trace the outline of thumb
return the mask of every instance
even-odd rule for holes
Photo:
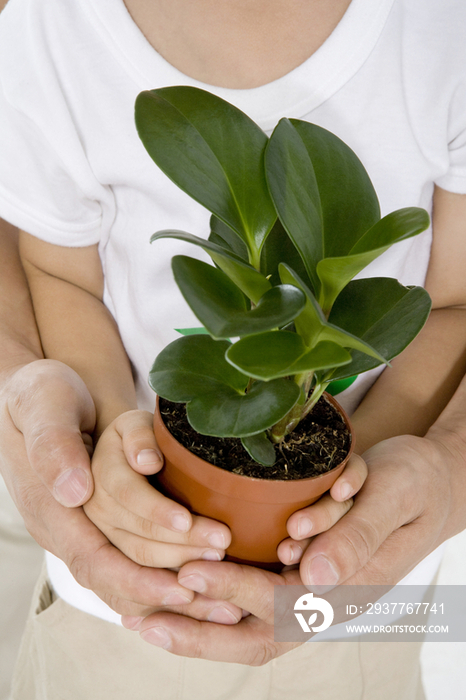
[[[353,507],[329,530],[316,536],[309,545],[301,561],[300,572],[303,583],[311,587],[315,593],[321,593],[347,581],[365,567],[384,543],[396,531],[417,518],[421,513],[425,479],[421,479],[411,463],[415,455],[407,442],[404,446],[403,438],[391,438],[376,445],[364,454],[364,458],[369,467],[369,475],[360,492],[356,495]],[[400,449],[397,455],[394,451],[396,444]]]
[[[157,444],[153,429],[153,414],[147,411],[139,410],[134,410],[125,413],[118,417],[115,422],[115,427],[119,434],[122,440],[124,453],[128,462],[135,471],[144,475],[151,475],[157,473],[163,467],[163,456]]]
[[[33,469],[58,502],[67,507],[75,507],[84,504],[93,493],[93,481],[90,468],[90,454],[92,450],[92,434],[95,424],[95,409],[93,401],[83,381],[72,369],[59,362],[51,360],[39,360],[23,367],[13,377],[9,387],[7,405],[12,422],[23,436],[28,460]]]

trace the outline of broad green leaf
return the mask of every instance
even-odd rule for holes
[[[276,457],[275,449],[265,432],[263,432],[247,437],[242,438],[241,443],[250,456],[256,461],[265,466],[271,466],[275,463]]]
[[[254,304],[258,304],[263,295],[272,288],[271,282],[263,275],[248,264],[236,261],[231,257],[225,255],[217,254],[212,252],[211,257],[213,261],[236,285],[251,301]]]
[[[370,263],[396,243],[417,235],[426,229],[429,225],[429,217],[426,211],[419,208],[412,207],[398,210],[389,214],[379,221],[364,234],[345,257],[326,258],[320,261],[317,266],[317,273],[322,284],[319,298],[319,302],[325,313],[329,313],[335,299],[350,280]]]
[[[225,359],[225,354],[230,345],[228,341],[216,341],[206,335],[188,335],[177,339],[164,348],[156,358],[149,375],[149,383],[156,393],[162,397],[175,402],[188,402],[199,394],[209,393],[224,392],[242,395],[245,391],[248,383],[248,378],[230,365]]]
[[[271,331],[241,339],[231,346],[226,354],[226,358],[233,366],[251,377],[265,381],[287,376],[339,366],[351,362],[351,356],[344,348],[334,343],[325,341],[319,343],[309,351],[298,334],[285,331]]]
[[[163,230],[152,235],[151,242],[155,241],[162,238],[170,238],[184,241],[200,247],[209,254],[212,259],[229,277],[253,303],[257,303],[264,293],[270,289],[272,285],[264,276],[232,251],[210,240],[206,240],[186,232],[173,230]]]
[[[340,345],[350,350],[356,350],[370,357],[375,362],[375,366],[389,363],[389,358],[382,354],[373,346],[368,342],[363,339],[352,334],[340,328],[333,324],[328,323],[323,329],[319,337],[319,341],[327,340]]]
[[[362,164],[352,150],[332,133],[318,126],[301,121],[282,119],[274,131],[267,146],[265,159],[267,182],[279,216],[283,225],[300,253],[314,290],[318,292],[320,284],[316,271],[317,264],[322,258],[346,254],[364,234],[381,217],[377,197],[371,182]]]
[[[202,434],[223,437],[244,437],[264,431],[282,419],[299,399],[299,387],[291,381],[282,378],[269,383],[255,382],[247,394],[248,378],[225,361],[225,352],[231,344],[226,341],[216,341],[205,335],[190,335],[179,338],[168,345],[157,357],[150,372],[149,383],[158,395],[171,401],[187,403],[187,417],[193,428]]]
[[[236,285],[254,304],[258,304],[263,295],[269,291],[272,286],[269,280],[262,274],[246,263],[238,262],[231,257],[214,253],[210,253],[213,261]]]
[[[380,219],[380,209],[377,195],[369,176],[361,161],[350,147],[330,131],[309,122],[292,119],[291,123],[303,141],[313,166],[319,190],[323,220],[323,257],[331,257],[347,254],[370,227]]]
[[[273,132],[265,153],[265,167],[268,186],[278,214],[282,224],[299,252],[314,289],[319,289],[319,282],[314,268],[324,254],[322,237],[323,231],[321,204],[315,172],[303,141],[289,120],[282,118]]]
[[[259,301],[256,307],[249,309],[243,294],[229,278],[220,270],[199,260],[184,256],[176,256],[171,260],[176,282],[191,309],[204,326],[214,338],[228,338],[238,336],[245,336],[258,333],[287,324],[301,311],[305,303],[304,294],[294,286],[282,285],[269,289]]]
[[[231,249],[223,246],[209,239],[207,240],[185,231],[170,229],[155,232],[151,237],[150,242],[152,243],[157,240],[166,238],[180,240],[194,245],[203,249],[209,254],[224,255],[231,258],[236,261],[244,263],[245,261]]]
[[[260,268],[262,273],[274,286],[280,283],[279,267],[280,263],[286,264],[296,271],[308,286],[312,287],[310,280],[298,251],[282,225],[281,221],[278,218],[275,224],[267,238],[262,249],[261,255]]]
[[[421,208],[415,207],[407,207],[392,212],[381,219],[362,236],[349,252],[349,255],[356,255],[390,246],[419,234],[428,228],[430,221],[427,211]]]
[[[431,299],[422,287],[403,287],[397,280],[389,278],[369,278],[351,281],[335,301],[329,320],[336,325],[366,341],[386,358],[391,360],[404,350],[424,326],[431,310]],[[353,361],[343,369],[337,369],[331,375],[331,379],[340,379],[375,368],[379,363],[366,355],[356,351],[351,351]]]
[[[301,336],[306,346],[310,348],[316,344],[323,329],[327,322],[311,290],[299,275],[289,266],[285,264],[279,264],[279,273],[281,282],[285,284],[295,284],[306,296],[306,304],[300,315],[296,318],[294,322],[297,333]]]
[[[317,273],[321,283],[319,295],[319,303],[325,315],[329,316],[334,302],[338,295],[355,276],[377,257],[388,249],[386,247],[375,251],[371,251],[357,255],[350,255],[343,257],[338,257],[326,258],[320,261],[317,266]]]
[[[327,321],[320,307],[311,291],[294,271],[286,265],[280,265],[280,276],[283,283],[296,285],[306,296],[306,305],[300,315],[293,321],[298,333],[303,339],[308,348],[313,347],[319,341],[330,341],[344,347],[358,350],[378,360],[377,364],[388,362],[378,351],[365,341]]]
[[[210,219],[210,225],[211,233],[208,239],[233,253],[247,263],[249,262],[247,248],[241,237],[232,229],[214,215],[212,215]]]
[[[267,189],[263,168],[263,154],[268,140],[266,135],[249,117],[232,105],[211,93],[190,86],[177,86],[142,92],[138,95],[135,107],[136,126],[140,137],[149,154],[162,171],[184,191],[236,231],[243,239],[251,252],[250,262],[256,263],[262,245],[276,218],[276,214]]]
[[[187,416],[190,423],[195,430],[202,434],[223,437],[238,437],[242,438],[262,432],[279,422],[292,408],[298,399],[300,394],[299,387],[294,382],[287,379],[277,379],[270,382],[255,382],[247,394],[239,395],[222,387],[221,391],[209,394],[199,395],[187,404]]]

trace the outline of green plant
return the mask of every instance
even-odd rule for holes
[[[256,461],[270,466],[276,458],[272,442],[278,445],[311,409],[330,382],[364,372],[397,356],[413,339],[425,323],[430,310],[430,298],[421,287],[404,287],[392,278],[353,279],[361,270],[395,243],[417,235],[428,227],[429,215],[422,208],[405,208],[380,217],[379,203],[369,176],[353,151],[332,133],[314,124],[292,119],[281,119],[270,138],[241,111],[212,94],[192,87],[180,86],[142,92],[136,100],[136,124],[140,138],[152,159],[180,188],[212,213],[209,240],[179,230],[161,231],[152,236],[152,241],[165,237],[191,242],[208,253],[215,265],[182,255],[172,259],[173,274],[182,294],[208,334],[182,336],[170,344],[157,357],[150,374],[150,385],[161,396],[175,402],[186,402],[189,423],[199,434],[240,438],[247,451]]]

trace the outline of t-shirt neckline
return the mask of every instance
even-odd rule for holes
[[[271,130],[284,113],[291,118],[301,118],[325,102],[351,79],[367,59],[377,43],[395,0],[352,0],[345,14],[331,34],[316,52],[302,64],[281,78],[259,87],[247,89],[232,89],[209,85],[187,76],[166,61],[152,46],[130,16],[123,0],[81,0],[87,7],[88,14],[97,21],[97,28],[119,61],[141,90],[158,88],[173,85],[188,85],[203,88],[234,104],[246,112],[265,130]]]

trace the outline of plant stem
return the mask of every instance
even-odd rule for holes
[[[314,372],[304,372],[294,376],[294,381],[303,391],[306,397],[312,382]]]
[[[303,416],[302,414],[306,404],[301,404],[297,403],[283,419],[273,426],[270,430],[269,436],[272,442],[280,444],[286,435],[293,431],[301,420]]]
[[[251,266],[255,268],[258,271],[260,271],[260,260],[261,254],[259,250],[255,247],[251,246],[248,251],[249,262]]]
[[[276,444],[281,444],[286,436],[293,431],[296,427],[309,413],[316,404],[328,386],[329,382],[320,382],[316,383],[310,396],[304,403],[298,402],[288,414],[280,421],[271,428],[269,435],[271,441]],[[307,397],[313,377],[312,372],[303,382],[308,385],[307,390],[304,395]]]
[[[303,408],[302,419],[309,413],[319,400],[326,389],[329,383],[329,382],[316,383],[316,384],[311,395],[306,403]]]
[[[309,373],[306,380],[305,381],[303,389],[304,391],[304,395],[307,397],[309,394],[314,376],[314,372],[310,372],[312,373]]]
[[[306,405],[306,401],[311,383],[312,383],[313,373],[304,372],[294,377],[294,381],[301,389],[301,395],[294,407],[276,424],[270,429],[269,436],[273,443],[281,443],[286,435],[293,431],[303,417],[302,413]]]

